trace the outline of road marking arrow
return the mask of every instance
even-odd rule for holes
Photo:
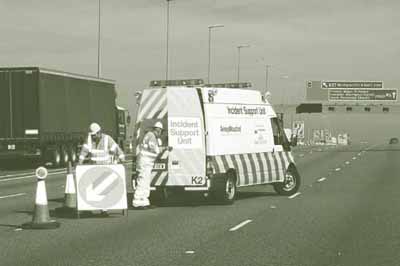
[[[104,179],[99,185],[94,188],[92,183],[89,185],[86,190],[86,194],[87,200],[92,201],[100,201],[104,199],[105,197],[105,195],[101,195],[114,181],[118,179],[118,175],[116,173],[112,173]]]

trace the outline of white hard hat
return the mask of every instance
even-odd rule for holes
[[[162,123],[158,121],[158,122],[155,123],[153,127],[156,128],[164,129],[163,128],[163,127]]]
[[[89,128],[91,136],[92,135],[94,135],[98,133],[101,129],[100,125],[96,123],[92,123]]]

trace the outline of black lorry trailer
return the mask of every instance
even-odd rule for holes
[[[39,158],[46,162],[51,162],[55,168],[64,165],[69,161],[75,161],[80,147],[87,137],[89,124],[97,121],[102,127],[103,131],[111,136],[123,147],[126,133],[125,114],[124,110],[116,105],[116,97],[115,84],[113,80],[104,79],[35,67],[20,67],[18,68],[0,68],[0,158],[34,157]]]

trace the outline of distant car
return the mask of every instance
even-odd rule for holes
[[[397,138],[391,138],[389,142],[389,144],[398,144],[399,143],[399,139]]]

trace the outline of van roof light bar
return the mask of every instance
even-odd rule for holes
[[[248,88],[252,87],[252,84],[249,82],[238,82],[240,83],[235,82],[233,83],[223,83],[211,84],[207,84],[204,86],[209,87],[226,88]]]
[[[150,82],[150,87],[158,87],[177,86],[199,86],[204,84],[203,80],[201,79],[184,79],[180,80],[154,80]]]

